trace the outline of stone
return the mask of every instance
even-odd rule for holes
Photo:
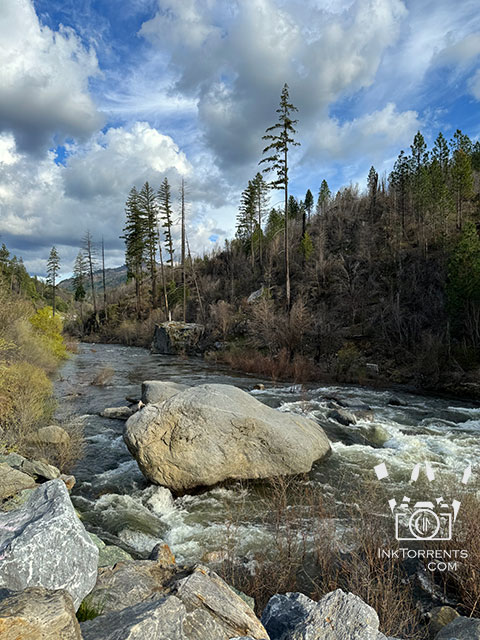
[[[357,420],[355,415],[350,411],[343,409],[335,409],[328,412],[327,417],[334,420],[342,425],[347,426],[356,424]]]
[[[70,436],[66,430],[61,427],[57,425],[51,425],[44,427],[40,428],[35,435],[35,440],[40,443],[48,445],[68,445],[70,442]]]
[[[460,616],[455,618],[452,622],[443,627],[435,637],[435,640],[476,640],[480,639],[480,619],[471,618]]]
[[[175,564],[175,557],[172,552],[168,544],[164,543],[158,543],[152,550],[150,554],[149,559],[154,561],[158,564],[159,563],[163,566],[167,567]]]
[[[432,609],[427,615],[429,619],[428,627],[428,631],[431,638],[434,638],[439,631],[444,627],[461,615],[456,610],[449,606],[440,606]]]
[[[60,472],[58,468],[45,462],[40,461],[36,460],[32,461],[28,460],[25,460],[22,465],[21,470],[34,478],[41,479],[52,480],[60,477]]]
[[[103,567],[112,566],[118,562],[123,562],[132,560],[132,556],[118,546],[112,545],[108,545],[95,534],[89,532],[88,534],[91,539],[99,550],[98,567]]]
[[[403,407],[406,406],[406,402],[403,401],[403,400],[396,396],[392,396],[388,399],[387,403],[388,405],[393,406]]]
[[[62,474],[61,473],[60,478],[64,483],[69,491],[71,491],[75,485],[76,484],[76,480],[75,476],[71,475]]]
[[[318,603],[300,593],[288,593],[284,595],[275,595],[269,601],[262,615],[262,622],[266,629],[271,640],[378,640],[385,637],[378,632],[379,621],[376,612],[358,597],[350,593],[344,593],[340,588],[324,596]]]
[[[211,486],[228,479],[256,479],[308,472],[314,462],[327,456],[331,450],[329,441],[322,428],[314,421],[299,415],[278,411],[263,404],[251,395],[233,386],[217,384],[204,384],[178,393],[160,405],[152,403],[126,421],[124,432],[124,440],[146,478],[152,482],[166,487],[178,493],[200,486]]]
[[[10,467],[15,469],[20,470],[22,465],[25,460],[25,458],[19,454],[15,453],[10,453],[8,454],[0,454],[0,464],[5,463],[9,465]]]
[[[133,606],[150,598],[159,598],[167,590],[167,585],[176,572],[176,566],[172,563],[166,566],[161,562],[146,560],[121,562],[112,567],[99,568],[97,582],[88,597],[89,606],[100,610],[104,613],[119,611],[126,607]]]
[[[200,352],[200,341],[204,333],[204,326],[194,323],[187,323],[170,321],[159,324],[155,326],[154,335],[151,349],[153,353],[168,355],[174,355],[179,353],[194,354]]]
[[[98,557],[98,549],[91,540],[75,512],[65,485],[60,478],[47,482],[35,489],[24,504],[18,509],[0,514],[0,557],[2,561],[0,576],[0,586],[15,590],[22,590],[30,587],[39,586],[49,589],[64,589],[70,593],[76,609],[95,585],[97,573]]]
[[[28,475],[12,467],[6,463],[0,463],[0,500],[8,499],[24,489],[30,488],[35,486],[35,482],[30,475]]]
[[[121,610],[99,616],[92,620],[80,624],[84,640],[215,640],[229,640],[222,629],[208,613],[202,610],[195,610],[188,613],[184,604],[174,596],[169,596],[157,599],[139,603]]]
[[[250,304],[260,299],[261,299],[264,294],[265,288],[263,284],[262,287],[259,289],[253,292],[248,296],[247,301]]]
[[[142,382],[142,389],[141,400],[145,405],[151,403],[160,403],[168,399],[177,393],[188,388],[187,386],[182,384],[168,381],[150,380]]]
[[[256,617],[251,607],[238,595],[213,571],[202,565],[197,565],[189,575],[175,583],[174,590],[175,595],[185,604],[188,610],[193,607],[205,609],[225,631],[227,638],[240,634],[246,634],[257,640],[262,640],[267,637],[265,628]]]
[[[32,587],[22,591],[0,590],[0,637],[5,640],[82,640],[79,624],[75,616],[75,611],[71,597],[65,590],[50,591],[40,587]]]
[[[105,409],[100,413],[101,417],[119,420],[127,420],[130,416],[134,414],[137,409],[131,406],[122,406],[120,407],[113,407]]]

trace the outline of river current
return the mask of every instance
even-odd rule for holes
[[[141,553],[148,553],[160,539],[166,541],[180,562],[198,562],[208,553],[224,548],[227,538],[232,535],[229,523],[236,512],[236,548],[246,559],[269,544],[269,532],[263,525],[259,513],[266,503],[264,494],[257,485],[235,484],[173,499],[164,491],[147,484],[121,438],[125,422],[99,417],[104,408],[126,405],[125,397],[139,397],[141,381],[152,379],[176,381],[189,385],[208,383],[233,384],[253,394],[259,400],[282,411],[301,413],[320,422],[332,441],[332,455],[326,460],[315,464],[307,481],[320,487],[325,494],[340,502],[346,487],[351,488],[366,478],[376,481],[374,467],[384,462],[390,476],[384,480],[400,498],[416,464],[427,461],[438,471],[453,481],[460,481],[465,467],[471,462],[474,471],[480,452],[480,407],[466,402],[351,386],[274,384],[270,381],[243,375],[198,359],[155,355],[144,349],[115,345],[80,344],[78,353],[72,356],[61,369],[56,385],[59,420],[82,415],[86,445],[85,455],[73,471],[77,481],[71,498],[89,530],[113,535]],[[353,426],[343,427],[331,415],[332,407],[339,404],[353,407],[359,421]],[[103,368],[113,368],[113,376],[103,387],[90,384]],[[265,390],[253,390],[258,383],[265,384]]]

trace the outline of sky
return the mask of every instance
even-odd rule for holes
[[[290,192],[301,199],[309,187],[316,197],[321,181],[325,178],[333,192],[350,183],[364,187],[370,165],[388,174],[400,150],[408,148],[419,129],[431,145],[440,130],[449,138],[458,127],[474,140],[480,136],[480,12],[477,0],[156,0],[0,0],[0,241],[24,261],[31,274],[44,275],[50,247],[58,247],[64,276],[69,274],[87,228],[98,242],[104,238],[107,267],[124,264],[122,233],[125,201],[132,186],[140,188],[147,179],[156,189],[165,176],[169,178],[178,214],[177,195],[182,176],[186,181],[188,205],[188,235],[193,252],[212,251],[233,235],[240,193],[259,169],[265,129],[274,123],[283,83],[289,84],[291,99],[298,109],[297,140],[302,144],[291,153]],[[272,192],[271,205],[281,201],[281,194]]]

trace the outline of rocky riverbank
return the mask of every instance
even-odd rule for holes
[[[0,513],[0,637],[4,640],[149,640],[356,640],[387,640],[380,630],[377,613],[357,596],[338,589],[325,595],[317,602],[300,593],[277,594],[270,599],[260,619],[256,617],[251,599],[233,589],[213,571],[205,565],[179,566],[166,544],[158,545],[147,560],[117,559],[103,568],[99,562],[99,551],[95,539],[86,532],[72,505],[64,482],[59,478],[45,482],[34,490],[19,508]],[[437,640],[477,638],[480,630],[480,621],[443,612],[434,619]]]

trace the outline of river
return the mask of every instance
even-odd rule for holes
[[[458,480],[467,464],[478,459],[480,452],[480,408],[470,403],[352,386],[310,385],[305,388],[263,380],[233,372],[200,359],[153,355],[145,349],[116,345],[80,344],[78,351],[62,367],[55,385],[59,405],[57,417],[83,416],[86,444],[85,455],[73,471],[77,482],[71,498],[89,529],[114,535],[139,552],[148,553],[160,539],[167,542],[179,561],[187,563],[201,560],[205,553],[222,549],[231,533],[230,522],[234,511],[243,515],[236,520],[237,551],[247,558],[269,545],[269,534],[259,514],[265,506],[265,496],[259,485],[235,484],[172,500],[166,493],[148,485],[122,440],[124,422],[100,417],[100,413],[104,408],[125,405],[125,396],[139,396],[141,381],[150,379],[169,380],[191,385],[210,383],[233,384],[254,394],[262,402],[283,411],[298,412],[317,420],[323,425],[332,441],[333,454],[327,460],[315,464],[307,480],[340,503],[346,487],[355,487],[363,477],[375,480],[374,467],[384,462],[389,472],[387,482],[398,494],[399,486],[406,486],[415,463],[428,461],[445,475]],[[343,427],[328,415],[332,408],[332,398],[344,404],[365,405],[369,407],[355,426]],[[91,386],[96,374],[105,367],[111,367],[115,373],[105,386]],[[260,382],[266,386],[264,390],[252,390]]]

